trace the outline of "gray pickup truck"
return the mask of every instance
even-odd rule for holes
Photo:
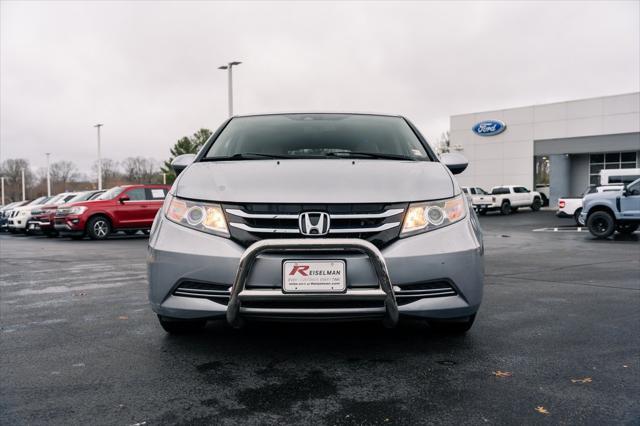
[[[580,221],[586,224],[591,234],[598,238],[607,238],[617,231],[624,234],[631,234],[637,230],[640,224],[640,179],[638,179],[624,187],[623,191],[609,192],[600,192],[586,195],[583,200],[583,209],[580,215]]]

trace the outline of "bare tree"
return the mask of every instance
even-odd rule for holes
[[[156,180],[158,167],[156,163],[153,159],[141,157],[128,157],[122,163],[122,167],[127,180],[132,183],[152,183]]]
[[[104,188],[114,185],[122,178],[122,174],[120,172],[120,168],[118,162],[108,158],[104,158],[101,162],[102,176],[102,180]],[[91,168],[94,179],[97,180],[97,175],[98,165],[96,160]]]
[[[450,135],[449,131],[446,131],[441,134],[440,138],[436,147],[436,150],[438,154],[446,153],[450,152],[451,147],[450,146]]]
[[[50,167],[50,175],[52,186],[52,188],[57,187],[61,191],[65,191],[68,183],[76,180],[79,176],[77,167],[73,162],[69,161],[60,161],[53,163]]]
[[[5,177],[5,193],[6,199],[14,201],[21,200],[22,198],[22,171],[24,168],[25,174],[25,182],[27,197],[33,196],[31,188],[35,182],[35,174],[31,171],[28,160],[24,159],[6,159],[0,166],[0,176]]]

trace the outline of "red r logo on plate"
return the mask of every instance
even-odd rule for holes
[[[304,276],[308,276],[307,270],[308,271],[310,267],[309,265],[294,265],[294,266],[289,274],[291,276],[297,274],[295,273],[300,273],[300,275]]]

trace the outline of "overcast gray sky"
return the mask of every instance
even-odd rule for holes
[[[451,114],[640,91],[640,10],[638,1],[571,2],[353,2],[349,3],[273,2],[69,1],[2,1],[0,12],[0,159],[26,157],[36,167],[45,165],[44,152],[52,152],[52,160],[70,159],[86,172],[96,157],[95,122],[103,123],[103,156],[118,160],[139,155],[165,160],[174,141],[202,127],[215,128],[227,117],[226,74],[216,67],[231,60],[244,61],[235,71],[236,113],[326,110],[398,113],[410,117],[433,143],[448,126],[448,118]]]

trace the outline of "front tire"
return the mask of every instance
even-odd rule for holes
[[[447,320],[429,320],[428,323],[431,329],[432,329],[438,333],[449,334],[463,334],[470,330],[475,320],[476,314],[471,315],[471,316]]]
[[[111,225],[109,221],[106,217],[102,216],[97,216],[90,219],[86,226],[86,232],[89,237],[94,240],[103,240],[107,238],[111,233]]]
[[[637,224],[618,224],[616,228],[617,231],[622,234],[629,235],[633,234],[638,228],[640,226]]]
[[[158,315],[158,319],[162,328],[169,334],[180,335],[188,334],[193,333],[200,331],[204,328],[206,324],[206,320],[198,319],[200,320],[185,320]]]
[[[510,202],[507,200],[502,203],[500,211],[502,215],[508,215],[510,214],[512,210]]]
[[[606,239],[614,233],[616,228],[614,218],[608,213],[604,211],[597,211],[590,215],[587,221],[587,225],[589,230],[591,234],[600,239]]]
[[[535,197],[531,206],[531,210],[535,212],[535,211],[539,211],[542,206],[542,201],[539,199],[541,198]]]

